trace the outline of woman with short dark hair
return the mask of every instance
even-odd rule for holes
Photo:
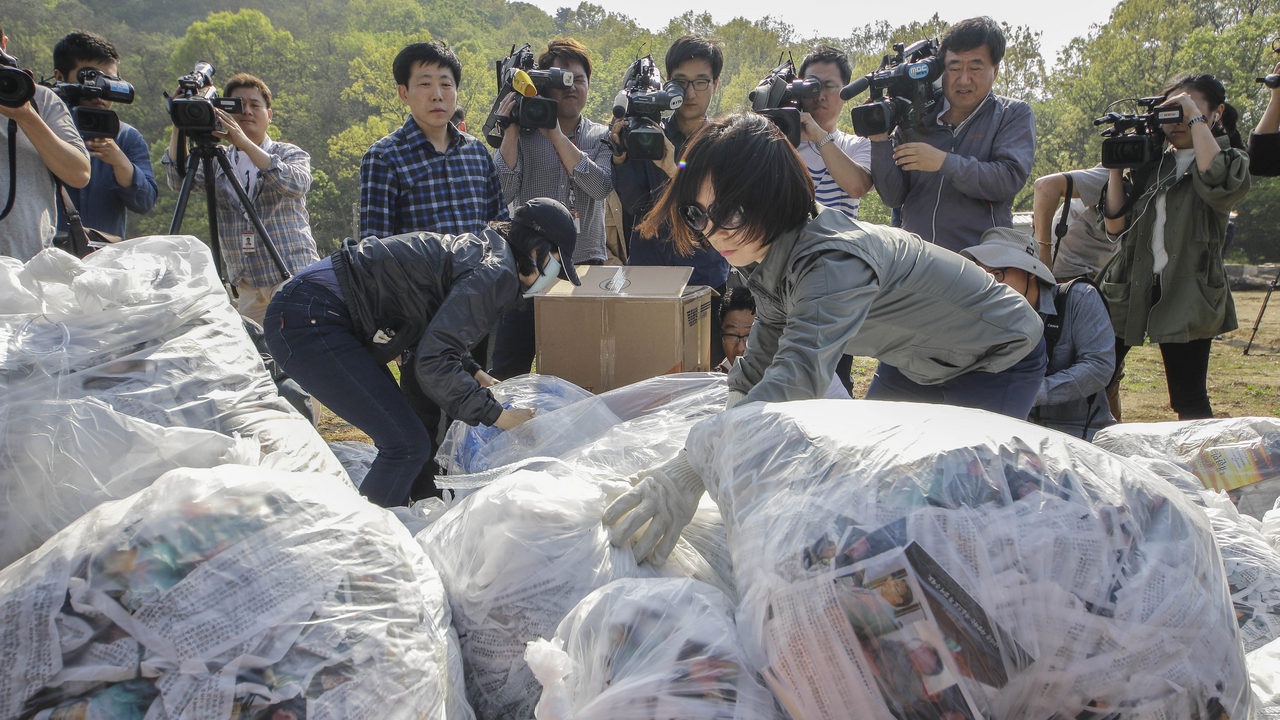
[[[1047,368],[1042,323],[1036,311],[1019,294],[1000,284],[974,263],[901,229],[865,224],[816,205],[811,178],[791,144],[766,117],[743,113],[712,121],[695,136],[683,158],[683,166],[640,228],[650,233],[665,222],[679,244],[708,243],[741,270],[756,301],[757,316],[745,352],[729,373],[730,406],[745,400],[770,402],[822,398],[842,353],[874,357],[881,360],[866,398],[943,403],[984,409],[1026,419]],[[696,506],[703,485],[683,453],[667,464],[640,474],[634,488],[611,505],[604,518],[617,545],[648,523],[649,527],[633,547],[637,558],[665,559]]]

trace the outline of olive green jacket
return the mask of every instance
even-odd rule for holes
[[[1153,343],[1179,343],[1211,337],[1238,328],[1234,304],[1226,279],[1223,252],[1229,213],[1250,187],[1249,160],[1245,150],[1231,148],[1225,137],[1218,138],[1222,149],[1206,172],[1200,172],[1194,162],[1181,177],[1175,177],[1176,163],[1173,149],[1166,151],[1155,166],[1137,171],[1135,182],[1139,195],[1130,208],[1118,252],[1101,273],[1099,287],[1106,300],[1115,334],[1129,346],[1142,345],[1148,336]],[[1150,241],[1156,217],[1157,188],[1167,188],[1164,242],[1169,261],[1160,274],[1161,299],[1153,305],[1154,259]],[[1105,203],[1106,191],[1104,187],[1101,203]]]

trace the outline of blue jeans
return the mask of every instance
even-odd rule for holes
[[[345,303],[329,290],[304,279],[290,281],[272,298],[264,318],[265,343],[277,363],[312,396],[342,418],[367,434],[379,450],[359,490],[371,501],[385,508],[408,504],[412,482],[434,454],[432,438],[404,396],[386,364],[376,359],[357,335]]]
[[[978,371],[970,372],[936,385],[921,385],[909,379],[896,368],[882,362],[878,366],[866,395],[866,399],[936,403],[983,409],[1023,420],[1027,419],[1044,378],[1047,367],[1046,345],[1042,337],[1034,350],[1012,367],[996,373]]]

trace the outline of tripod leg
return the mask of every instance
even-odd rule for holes
[[[228,179],[240,202],[272,260],[280,273],[282,282],[289,279],[291,275],[286,268],[280,255],[266,228],[263,224],[246,192],[237,180],[235,172],[222,148],[216,148],[216,156],[221,168]]]
[[[1272,280],[1268,288],[1251,333],[1250,338],[1244,350],[1243,354],[1247,356],[1258,331],[1261,322],[1271,296],[1277,285],[1280,280],[1280,271]]]
[[[208,221],[211,237],[211,242],[216,269],[220,280],[224,286],[231,287],[234,295],[234,286],[229,284],[221,254],[217,217],[217,207],[216,186],[211,157],[206,153],[202,156],[204,172]]]
[[[188,158],[188,162],[169,230],[170,235],[179,234],[182,222],[184,218],[187,204],[194,181],[199,160],[197,153],[191,153]]]

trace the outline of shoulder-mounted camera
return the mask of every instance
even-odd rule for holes
[[[109,109],[79,106],[81,102],[88,99],[99,99],[110,102],[132,103],[135,96],[134,88],[130,83],[91,67],[82,67],[77,73],[76,82],[42,82],[59,96],[69,108],[74,121],[82,137],[86,139],[99,138],[114,138],[119,134],[120,124],[117,114]]]
[[[570,88],[574,82],[574,73],[559,68],[537,69],[531,46],[526,43],[517,50],[514,45],[508,57],[495,61],[498,92],[489,114],[482,128],[487,142],[494,148],[500,146],[504,128],[513,123],[519,125],[523,132],[531,132],[537,128],[554,128],[558,121],[558,102],[544,96],[551,88]],[[504,99],[513,92],[518,96],[509,116],[498,116],[497,111]]]
[[[907,46],[899,42],[893,45],[894,53],[883,56],[879,69],[852,82],[840,91],[841,100],[849,100],[870,88],[871,94],[864,103],[851,109],[850,118],[856,134],[864,137],[892,132],[899,127],[909,132],[918,128],[923,118],[933,107],[936,100],[936,83],[942,76],[942,64],[937,55],[939,49],[937,39],[924,39]]]
[[[800,118],[800,101],[818,97],[822,91],[821,83],[815,79],[799,79],[793,60],[789,57],[770,72],[748,95],[753,111],[765,116],[774,122],[794,146],[798,146],[802,138]]]
[[[619,135],[623,148],[630,158],[645,160],[659,160],[665,155],[665,136],[660,124],[662,112],[675,110],[683,104],[684,92],[680,85],[670,81],[663,83],[660,73],[650,54],[633,61],[624,76],[622,89],[615,98],[612,110],[615,118],[626,119]]]
[[[1118,169],[1140,167],[1156,160],[1161,156],[1165,137],[1162,126],[1181,122],[1183,118],[1182,106],[1161,107],[1166,97],[1150,97],[1112,102],[1111,107],[1122,102],[1131,102],[1143,108],[1147,112],[1126,114],[1110,112],[1092,121],[1095,126],[1106,124],[1111,125],[1101,131],[1102,141],[1101,163],[1104,167]]]

